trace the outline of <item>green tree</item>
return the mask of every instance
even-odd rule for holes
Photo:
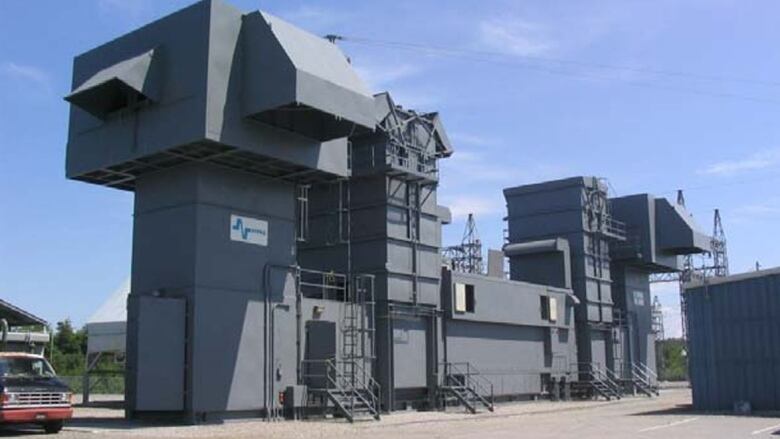
[[[659,379],[666,381],[683,381],[688,379],[688,375],[687,354],[685,350],[685,342],[681,339],[665,339],[657,342],[657,367]]]
[[[84,372],[87,343],[87,337],[85,328],[75,330],[69,318],[57,323],[55,331],[53,335],[53,348],[51,354],[52,364],[60,375],[80,375]]]

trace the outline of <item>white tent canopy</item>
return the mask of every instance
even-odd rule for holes
[[[126,325],[127,321],[127,298],[130,292],[130,278],[128,277],[109,297],[93,315],[87,320],[88,348],[88,354],[105,353],[111,353],[124,354],[125,350]]]

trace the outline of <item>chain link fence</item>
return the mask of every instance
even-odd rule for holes
[[[90,375],[89,380],[90,394],[95,395],[124,395],[125,388],[124,375],[120,374],[112,374],[110,375]],[[60,376],[59,378],[68,385],[74,394],[82,394],[84,389],[84,376]]]

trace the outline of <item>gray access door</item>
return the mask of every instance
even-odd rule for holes
[[[427,387],[428,359],[428,322],[422,318],[398,318],[393,320],[393,339],[394,387],[398,389]]]
[[[139,298],[138,327],[138,352],[136,390],[136,409],[140,411],[179,411],[184,409],[185,334],[185,318],[186,300],[176,298],[160,298],[143,296]]]
[[[311,388],[325,388],[329,387],[327,377],[327,368],[322,360],[335,359],[336,355],[336,322],[311,320],[306,322],[306,342],[304,359],[306,360],[304,370],[305,380],[305,384]]]
[[[591,338],[591,362],[596,364],[601,368],[609,367],[610,365],[607,361],[607,340],[606,333],[600,330],[590,330]]]

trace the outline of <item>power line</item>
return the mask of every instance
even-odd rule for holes
[[[394,47],[405,49],[454,54],[479,55],[506,58],[517,58],[532,61],[606,70],[612,70],[655,75],[678,77],[709,81],[734,82],[773,87],[780,87],[780,81],[774,81],[751,78],[747,78],[723,75],[718,75],[637,67],[614,65],[557,58],[504,53],[500,52],[477,50],[426,44],[381,40],[350,36],[337,36],[339,40],[361,44]]]
[[[747,184],[751,184],[762,181],[774,180],[780,178],[780,174],[774,174],[758,177],[738,180],[734,181],[701,185],[686,187],[688,188],[680,188],[686,192],[701,190],[713,189],[731,186],[735,186]],[[658,195],[665,195],[675,193],[680,189],[675,189],[673,190],[669,190],[653,192]]]
[[[617,78],[600,75],[578,73],[568,70],[562,70],[538,65],[512,61],[510,56],[501,53],[449,48],[411,43],[405,43],[375,40],[357,37],[338,36],[340,40],[353,43],[423,51],[436,55],[456,57],[473,61],[491,63],[549,74],[580,79],[607,81],[615,80]],[[750,82],[767,86],[775,86],[780,87],[780,82],[776,82],[689,73],[635,68],[594,64],[550,58],[523,56],[515,57],[540,62],[553,62],[559,64],[602,69],[606,69],[660,75],[686,77],[712,81]],[[743,100],[768,104],[780,105],[780,100],[752,96],[748,96],[726,92],[719,92],[644,82],[623,80],[619,83],[629,86],[705,96]]]

